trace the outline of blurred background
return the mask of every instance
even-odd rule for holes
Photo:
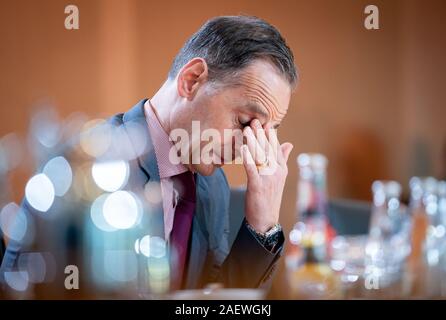
[[[293,51],[300,74],[300,83],[292,99],[288,114],[279,130],[280,139],[295,144],[289,163],[290,170],[282,205],[281,222],[288,231],[295,220],[297,174],[296,157],[300,152],[316,152],[325,154],[328,159],[328,193],[330,197],[371,201],[371,183],[378,179],[399,181],[403,187],[403,197],[407,198],[409,177],[430,175],[442,179],[446,179],[446,92],[443,78],[446,73],[446,23],[444,19],[446,4],[443,0],[396,0],[392,1],[332,0],[264,0],[260,1],[242,0],[208,1],[79,0],[72,2],[57,0],[0,0],[0,136],[24,139],[30,128],[30,122],[35,111],[44,106],[52,106],[61,120],[79,111],[90,117],[105,117],[127,110],[142,98],[152,96],[164,81],[174,57],[187,38],[211,17],[221,15],[248,14],[263,18],[279,29]],[[24,186],[35,168],[29,161],[26,148],[17,157],[17,166],[4,179],[10,179],[9,200],[19,202],[24,194]],[[379,30],[365,30],[364,25],[364,9],[369,3],[379,7]],[[79,7],[80,30],[66,30],[64,9],[70,3]],[[244,169],[239,166],[226,166],[225,171],[232,187],[245,184]]]

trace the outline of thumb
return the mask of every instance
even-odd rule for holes
[[[290,143],[286,142],[281,145],[281,150],[283,157],[283,159],[285,160],[285,164],[287,162],[290,154],[293,148],[293,145]]]

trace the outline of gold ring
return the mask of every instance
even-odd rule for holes
[[[266,160],[261,164],[256,164],[256,166],[258,170],[266,167],[269,165],[269,160],[267,157]]]

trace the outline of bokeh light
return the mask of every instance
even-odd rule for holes
[[[103,231],[110,232],[116,231],[117,229],[112,226],[106,221],[103,213],[103,209],[104,203],[107,198],[110,194],[103,194],[94,200],[91,206],[90,215],[93,222],[96,227]]]
[[[31,206],[35,209],[39,211],[44,212],[48,211],[52,205],[54,201],[55,196],[55,192],[54,187],[50,179],[44,174],[37,174],[30,179],[26,185],[25,189],[25,193],[26,199]]]
[[[71,114],[63,121],[63,137],[70,139],[71,138],[79,135],[83,127],[86,123],[88,119],[86,115],[80,112],[75,112]]]
[[[23,146],[19,137],[15,133],[11,133],[6,135],[0,139],[0,174],[5,174],[5,173],[14,169],[22,162],[23,158]]]
[[[4,276],[5,280],[9,287],[17,291],[21,291],[21,292],[25,291],[28,287],[29,281],[28,273],[23,271],[5,271]]]
[[[119,229],[127,229],[132,227],[138,222],[140,214],[140,207],[138,204],[137,200],[130,192],[124,191],[116,191],[108,196],[105,201],[103,205],[103,211],[104,217],[107,223],[113,227]]]
[[[57,196],[63,196],[69,189],[71,185],[73,177],[71,166],[68,162],[64,157],[59,156],[50,160],[44,167],[43,172],[51,181],[54,187],[56,197]]]
[[[150,181],[145,185],[144,190],[144,195],[148,202],[152,204],[157,204],[161,203],[162,199],[162,195],[161,186],[159,182],[154,181]]]
[[[11,240],[19,242],[23,239],[27,231],[28,222],[26,216],[21,208],[15,203],[11,202],[4,206],[0,213],[0,226],[3,233],[5,235]]]
[[[47,270],[46,263],[44,256],[40,253],[36,252],[32,252],[30,253],[24,253],[20,254],[18,261],[18,265],[20,270],[27,273],[29,282],[34,283],[41,283],[45,281],[46,274]]]
[[[147,143],[147,128],[144,128],[142,125],[135,122],[128,122],[124,125],[119,126],[112,129],[112,147],[109,152],[108,156],[115,158],[130,160],[135,158],[141,155],[145,152]]]
[[[139,254],[140,254],[140,248],[139,250],[140,245],[140,241],[138,238],[135,242],[134,247],[136,253]]]
[[[139,251],[144,255],[147,257],[150,257],[150,237],[151,236],[147,235],[143,237],[139,243]]]
[[[59,118],[57,112],[53,108],[47,107],[40,110],[36,113],[31,120],[30,128],[32,136],[42,145],[47,148],[54,148],[59,141],[61,137],[61,129],[59,123]]]
[[[72,186],[73,190],[72,195],[80,200],[90,202],[94,200],[99,194],[97,185],[93,182],[91,170],[92,168],[90,162],[86,161],[87,162],[80,163],[73,166],[73,184]]]
[[[115,161],[95,162],[92,167],[92,175],[95,182],[98,186],[105,191],[112,192],[116,191],[124,186],[127,182],[129,174],[129,167],[128,163],[122,160]]]
[[[93,157],[99,157],[105,153],[109,149],[112,139],[112,128],[110,124],[103,119],[97,119],[86,122],[83,126],[80,135],[80,143],[81,147],[85,153]]]
[[[147,257],[160,258],[165,256],[166,255],[166,251],[167,245],[165,240],[159,237],[155,236],[152,237],[148,235],[145,235],[141,240],[139,244],[139,251],[144,255]]]
[[[165,258],[151,260],[148,270],[148,274],[149,278],[150,288],[152,292],[160,294],[166,293],[169,289],[170,281],[170,270],[169,259]]]

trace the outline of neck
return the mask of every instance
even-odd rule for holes
[[[172,116],[175,110],[177,104],[175,92],[175,85],[174,81],[167,80],[151,99],[146,103],[146,107],[152,107],[163,129],[169,134],[173,128],[172,127]]]

